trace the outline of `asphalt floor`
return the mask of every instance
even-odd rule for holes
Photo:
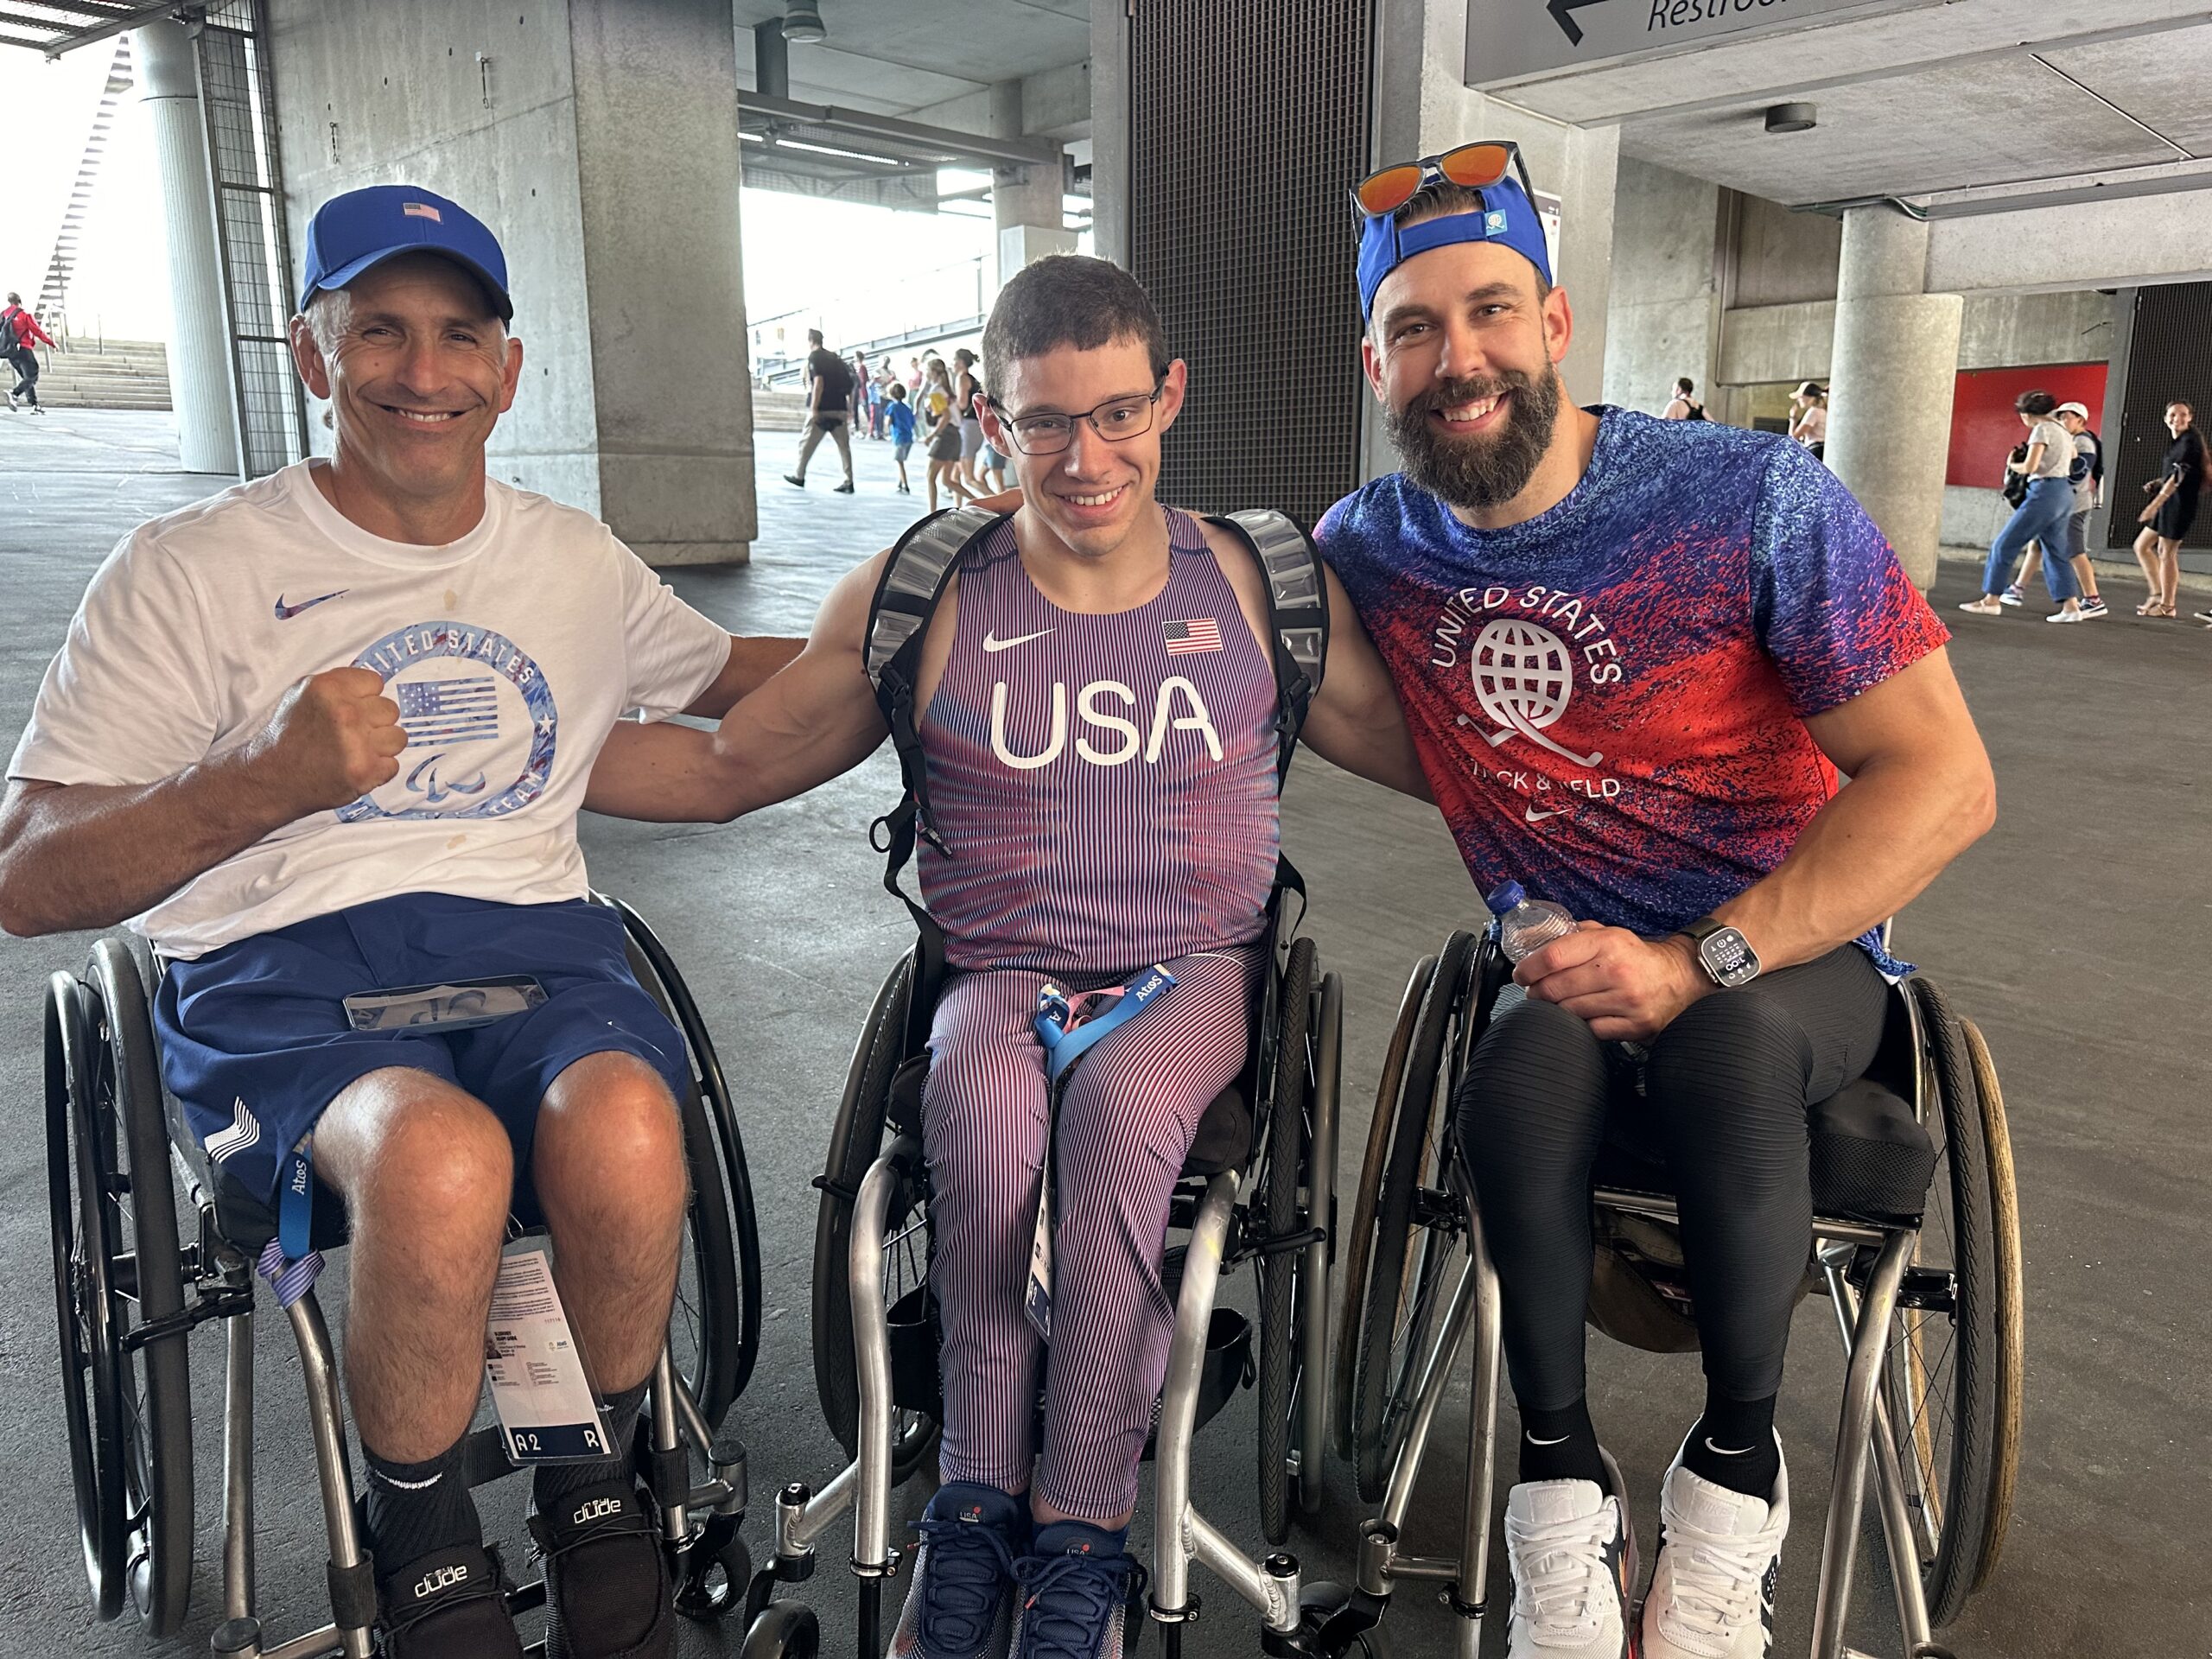
[[[1897,943],[1986,1033],[2005,1084],[2024,1220],[2028,1363],[2020,1483],[2004,1562],[1943,1639],[1963,1659],[2160,1659],[2212,1653],[2212,1603],[2196,1548],[2212,1440],[2205,1285],[2212,1162],[2202,1120],[2212,1032],[2202,965],[2212,957],[2212,891],[2205,880],[2209,637],[2190,623],[2139,621],[2134,573],[2107,566],[2113,616],[2092,626],[2045,627],[2036,607],[1986,622],[1949,609],[1979,585],[1967,563],[1945,564],[1935,595],[1957,632],[1953,656],[1995,761],[2001,795],[1998,827],[1898,920]],[[736,1093],[760,1209],[767,1306],[761,1364],[731,1424],[753,1451],[751,1542],[766,1555],[767,1497],[786,1480],[827,1481],[840,1459],[820,1420],[810,1366],[808,1292],[817,1173],[849,1049],[874,986],[911,937],[905,914],[881,890],[866,826],[896,795],[895,767],[880,753],[841,781],[729,826],[646,826],[587,818],[582,832],[594,885],[633,902],[661,932],[701,1004]],[[1,940],[0,1186],[0,1656],[203,1652],[219,1607],[219,1336],[193,1337],[199,1555],[187,1628],[156,1646],[131,1619],[95,1624],[80,1570],[60,1404],[44,1184],[39,1001],[48,974],[83,965],[90,936]],[[1314,893],[1309,927],[1347,991],[1343,1183],[1355,1178],[1382,1049],[1410,963],[1480,912],[1466,877],[1431,810],[1370,787],[1307,756],[1293,770],[1283,836]],[[175,472],[168,416],[60,411],[0,421],[0,551],[13,595],[0,645],[0,729],[17,731],[84,585],[103,554],[137,521],[209,494],[226,480]],[[780,482],[797,436],[764,432],[753,563],[671,574],[687,599],[738,632],[803,632],[828,584],[918,515],[923,499],[893,493],[888,445],[857,444],[859,493],[835,496],[823,453],[804,493]],[[259,1607],[272,1640],[324,1618],[322,1554],[296,1357],[282,1322],[264,1314],[257,1334]],[[1776,1652],[1806,1651],[1840,1371],[1832,1313],[1816,1298],[1800,1308],[1778,1423],[1789,1454],[1796,1523],[1784,1559]],[[1629,1477],[1640,1535],[1656,1541],[1657,1481],[1700,1397],[1694,1357],[1651,1356],[1592,1338],[1592,1412]],[[1198,1506],[1255,1554],[1253,1396],[1243,1394],[1200,1436],[1192,1480]],[[1448,1554],[1458,1529],[1464,1390],[1447,1402],[1414,1509],[1414,1548]],[[1348,1578],[1363,1506],[1333,1460],[1324,1510],[1292,1534],[1309,1578]],[[826,1654],[852,1652],[852,1587],[836,1529],[801,1597],[821,1611]],[[1199,1569],[1206,1614],[1185,1641],[1192,1656],[1256,1653],[1255,1622]],[[1446,1652],[1449,1623],[1429,1586],[1402,1592],[1386,1626],[1402,1654]],[[1861,1570],[1853,1644],[1897,1659],[1898,1638],[1876,1574]],[[510,1481],[481,1494],[489,1530],[520,1563],[522,1492]],[[684,1654],[735,1653],[734,1628],[689,1627]],[[898,1520],[919,1510],[920,1481],[900,1494]],[[324,1280],[342,1328],[342,1273]],[[1491,1618],[1485,1653],[1503,1653],[1503,1618]],[[1249,1271],[1224,1292],[1249,1309]]]

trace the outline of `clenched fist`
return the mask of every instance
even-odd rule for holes
[[[342,807],[391,780],[398,771],[396,759],[409,741],[400,725],[397,703],[383,695],[382,677],[370,671],[348,665],[309,676],[294,685],[279,703],[256,743],[256,765],[274,791],[296,808],[295,817]]]

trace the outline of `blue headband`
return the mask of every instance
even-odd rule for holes
[[[1543,226],[1531,201],[1515,181],[1506,180],[1479,191],[1483,209],[1457,212],[1399,227],[1389,215],[1367,216],[1363,221],[1357,260],[1357,276],[1363,321],[1370,317],[1376,294],[1389,274],[1404,261],[1433,248],[1462,242],[1492,241],[1516,251],[1529,261],[1548,285],[1552,279]]]

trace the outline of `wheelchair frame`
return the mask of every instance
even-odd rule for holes
[[[130,1427],[99,1423],[79,1446],[80,1406],[73,1401],[70,1426],[86,1561],[99,1618],[113,1618],[124,1599],[99,1532],[121,1523],[111,1510],[87,1513],[87,1485],[143,1502],[140,1533],[127,1570],[132,1598],[157,1637],[181,1624],[189,1592],[193,1529],[188,1391],[183,1346],[195,1325],[219,1319],[225,1330],[222,1620],[211,1637],[211,1651],[243,1659],[369,1659],[377,1605],[372,1567],[359,1536],[336,1352],[311,1279],[283,1306],[299,1355],[327,1543],[331,1622],[269,1645],[255,1611],[253,1452],[254,1263],[219,1227],[215,1197],[200,1165],[176,1139],[185,1131],[158,1079],[139,950],[112,938],[96,946],[87,984],[64,972],[54,975],[48,998],[50,1196],[55,1206],[57,1298],[64,1327],[65,1392],[86,1387],[75,1370],[100,1368],[86,1341],[109,1343],[129,1389],[131,1354],[168,1355],[185,1421],[136,1431],[154,1443],[130,1444]],[[748,1504],[745,1447],[710,1421],[676,1370],[667,1340],[657,1358],[637,1455],[658,1511],[682,1611],[693,1618],[717,1617],[734,1609],[751,1568],[740,1529]],[[684,1034],[695,1078],[685,1102],[687,1160],[713,1160],[725,1214],[714,1231],[729,1236],[737,1327],[718,1362],[734,1368],[715,1388],[733,1401],[742,1391],[759,1350],[760,1255],[744,1152],[720,1065],[696,1006],[657,937],[628,906],[605,899],[622,915],[635,972]],[[64,1188],[84,1181],[82,1128],[102,1129],[92,1071],[110,1063],[113,1125],[136,1141],[132,1169],[105,1175],[105,1207],[132,1193],[133,1249],[91,1259],[90,1246],[113,1244],[104,1206],[97,1239],[85,1236],[83,1211],[63,1216]],[[144,1318],[149,1281],[157,1276],[135,1205],[168,1230],[181,1306]],[[465,1461],[472,1488],[512,1472],[498,1426],[471,1431]],[[150,1149],[160,1141],[160,1197],[135,1192],[136,1151]],[[194,1242],[177,1243],[174,1194],[180,1179],[198,1230]],[[512,1613],[543,1605],[542,1580],[508,1592]],[[130,1489],[145,1484],[184,1503],[183,1516],[155,1515],[153,1494]],[[113,1290],[140,1308],[132,1328],[118,1329]],[[709,1478],[692,1483],[691,1453],[704,1460]],[[151,1058],[154,1076],[123,1075]],[[77,1154],[77,1182],[67,1181],[70,1151]],[[714,1360],[697,1356],[703,1382]],[[694,1145],[694,1117],[708,1144]],[[135,1121],[150,1109],[159,1126]]]
[[[1452,1286],[1431,1342],[1414,1344],[1420,1379],[1379,1512],[1362,1526],[1355,1601],[1328,1632],[1331,1654],[1380,1621],[1398,1581],[1435,1581],[1458,1620],[1454,1653],[1478,1659],[1486,1609],[1502,1351],[1501,1299],[1471,1183],[1447,1147],[1445,1186],[1454,1214],[1438,1282]],[[1868,1659],[1844,1644],[1869,1464],[1875,1473],[1877,1520],[1885,1545],[1906,1659],[1941,1659],[1948,1651],[1935,1642],[1920,1568],[1928,1518],[1905,1479],[1896,1426],[1881,1385],[1894,1318],[1926,1217],[1908,1227],[1815,1214],[1812,1243],[1821,1284],[1834,1305],[1847,1362],[1822,1545],[1811,1659]],[[1980,1032],[1960,1020],[1973,1065],[1972,1084],[1986,1136],[1994,1192],[1997,1430],[1990,1516],[1971,1583],[1977,1587],[1993,1571],[2010,1500],[2020,1348],[2018,1237],[2001,1099]],[[1454,1556],[1419,1555],[1402,1548],[1403,1529],[1436,1415],[1472,1332],[1473,1357],[1460,1548]],[[1448,1054],[1447,1103],[1483,1028],[1496,988],[1484,982],[1497,960],[1493,928],[1469,965],[1466,992],[1454,1006],[1459,1038]],[[1912,1037],[1915,1097],[1908,1103],[1921,1122],[1945,1109],[1921,999],[1898,987]],[[1673,1225],[1679,1217],[1672,1197],[1598,1185],[1592,1209]],[[1949,1018],[1931,987],[1923,988],[1938,1020]],[[1419,1004],[1419,972],[1400,1025]],[[1349,1319],[1343,1339],[1356,1339]]]
[[[1154,1455],[1157,1501],[1151,1611],[1170,1659],[1179,1651],[1182,1625],[1199,1617],[1199,1599],[1188,1590],[1188,1566],[1194,1559],[1214,1571],[1263,1614],[1271,1652],[1278,1630],[1295,1637],[1302,1615],[1299,1565],[1280,1552],[1253,1562],[1189,1503],[1189,1472],[1219,1278],[1243,1256],[1295,1251],[1300,1266],[1299,1388],[1291,1460],[1301,1510],[1319,1508],[1327,1418],[1327,1334],[1343,993],[1335,975],[1315,976],[1306,1030],[1306,1119],[1294,1230],[1281,1236],[1239,1236],[1239,1193],[1261,1190],[1276,1105],[1268,1058],[1286,1027],[1276,1005],[1295,945],[1269,927],[1270,959],[1259,1031],[1248,1076],[1259,1080],[1247,1148],[1232,1166],[1205,1178],[1179,1178],[1168,1225],[1187,1226],[1174,1330],[1160,1400]],[[748,1611],[772,1615],[774,1586],[810,1579],[817,1542],[849,1509],[855,1520],[851,1569],[859,1580],[858,1652],[882,1651],[881,1592],[903,1561],[891,1541],[891,1491],[904,1476],[893,1463],[895,1388],[883,1274],[888,1216],[896,1196],[925,1173],[918,1135],[899,1129],[871,1161],[854,1196],[845,1258],[858,1402],[855,1459],[821,1490],[793,1482],[776,1499],[776,1557],[757,1573]],[[858,1042],[849,1091],[865,1086],[876,1024],[895,1015],[904,964],[894,969]],[[757,1618],[742,1659],[771,1659],[791,1651]]]

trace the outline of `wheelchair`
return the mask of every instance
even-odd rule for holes
[[[195,1526],[188,1339],[194,1328],[219,1319],[225,1332],[222,1621],[212,1636],[213,1652],[249,1659],[366,1658],[377,1609],[372,1565],[362,1547],[334,1350],[311,1280],[297,1265],[275,1287],[296,1342],[327,1535],[330,1623],[266,1645],[255,1598],[253,1336],[256,1262],[278,1230],[275,1211],[208,1160],[161,1082],[149,1000],[158,972],[141,941],[110,937],[96,943],[85,975],[54,974],[44,1001],[48,1170],[63,1398],[83,1558],[99,1618],[113,1620],[128,1601],[156,1639],[175,1634],[185,1617],[192,1585]],[[747,1502],[745,1449],[720,1427],[754,1367],[760,1335],[760,1257],[744,1148],[724,1077],[696,1004],[659,942],[636,912],[615,902],[626,926],[631,969],[685,1036],[693,1081],[680,1103],[690,1184],[677,1300],[634,1452],[653,1495],[682,1612],[702,1619],[734,1611],[752,1569],[740,1531]],[[512,1471],[497,1424],[471,1432],[467,1465],[472,1487]],[[327,1251],[346,1242],[342,1203],[325,1188],[314,1207],[314,1250]],[[518,1187],[512,1236],[543,1230],[526,1192]],[[516,1612],[543,1604],[542,1581],[508,1592]]]
[[[1812,1112],[1810,1164],[1815,1217],[1806,1285],[1829,1296],[1847,1360],[1815,1612],[1812,1659],[1841,1659],[1861,1528],[1882,1548],[1906,1659],[1945,1654],[1933,1637],[1994,1573],[2005,1543],[2018,1456],[2024,1357],[2019,1226],[2004,1103],[1986,1042],[1927,979],[1915,976],[1894,991],[1875,1066]],[[1362,1527],[1357,1593],[1324,1644],[1338,1653],[1381,1618],[1396,1585],[1438,1581],[1457,1620],[1455,1654],[1478,1655],[1485,1608],[1501,1353],[1500,1294],[1453,1135],[1452,1104],[1469,1058],[1511,976],[1493,926],[1480,938],[1459,931],[1412,971],[1386,1058],[1347,1243],[1332,1438],[1378,1514]],[[1592,1173],[1595,1257],[1587,1320],[1618,1340],[1656,1352],[1697,1347],[1667,1170],[1617,1123]],[[1443,1394],[1470,1347],[1473,1363],[1461,1536],[1456,1555],[1421,1556],[1403,1547],[1408,1506]],[[1863,1517],[1865,1476],[1872,1463],[1876,1499],[1872,1526]]]
[[[1149,1612],[1171,1656],[1200,1605],[1189,1586],[1189,1564],[1200,1561],[1261,1611],[1272,1643],[1351,1591],[1302,1586],[1296,1560],[1279,1552],[1255,1562],[1190,1503],[1190,1450],[1196,1431],[1256,1377],[1261,1424],[1256,1458],[1262,1526],[1271,1545],[1287,1538],[1293,1504],[1311,1514],[1322,1502],[1326,1341],[1342,1013],[1339,981],[1319,972],[1312,940],[1280,938],[1272,910],[1251,1049],[1244,1073],[1205,1110],[1173,1195],[1163,1277],[1177,1303],[1175,1325],[1148,1457],[1155,1463],[1156,1511]],[[919,947],[897,963],[877,995],[851,1061],[822,1178],[814,1263],[813,1341],[817,1389],[828,1425],[855,1460],[819,1491],[795,1484],[777,1498],[777,1554],[759,1581],[800,1582],[811,1574],[814,1542],[849,1508],[855,1516],[852,1567],[860,1581],[858,1652],[882,1652],[881,1595],[903,1559],[889,1541],[891,1491],[918,1470],[935,1446],[942,1410],[938,1312],[928,1283],[931,1229],[920,1109],[934,989]],[[1222,1274],[1249,1259],[1256,1266],[1259,1327],[1216,1300]],[[784,1648],[746,1647],[744,1659],[771,1659]]]

